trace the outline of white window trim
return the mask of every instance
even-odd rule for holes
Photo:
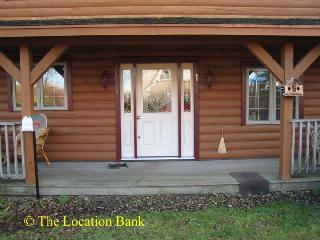
[[[181,86],[180,93],[181,109],[180,107],[181,113],[181,124],[180,122],[181,130],[181,155],[182,157],[193,158],[194,156],[194,68],[193,63],[181,63],[181,74],[180,72],[181,79],[177,80],[180,81]],[[190,70],[191,72],[190,87],[190,99],[191,97],[190,106],[190,111],[185,113],[184,108],[184,86],[183,71],[185,70]],[[187,127],[189,122],[189,127]]]
[[[134,158],[134,147],[135,149],[134,140],[134,127],[135,129],[134,120],[134,106],[135,102],[134,95],[134,91],[137,89],[133,89],[134,85],[134,79],[133,64],[121,64],[120,67],[120,90],[121,118],[121,158],[124,159],[130,158]],[[130,78],[131,84],[131,111],[129,112],[124,112],[124,106],[123,75],[123,71],[126,71],[124,70],[129,70],[131,79]]]
[[[48,110],[53,111],[68,110],[68,87],[67,80],[68,82],[67,75],[68,77],[67,70],[68,72],[67,63],[65,62],[58,62],[53,65],[63,65],[64,67],[64,80],[65,78],[64,85],[64,101],[65,105],[61,107],[44,107],[43,104],[43,90],[42,92],[43,87],[42,76],[36,84],[37,94],[37,106],[33,108],[36,110]],[[12,96],[13,110],[16,111],[21,111],[22,108],[16,106],[16,93],[15,89],[16,85],[16,81],[12,78],[13,83],[12,84]]]
[[[246,81],[246,124],[249,125],[254,125],[273,124],[280,124],[280,120],[276,120],[276,85],[277,79],[267,68],[255,67],[248,67],[250,68],[246,68],[246,75],[245,73]],[[271,100],[273,101],[269,101],[269,119],[271,120],[265,121],[255,121],[249,120],[249,92],[248,75],[249,71],[268,71],[270,76],[270,83],[269,100],[273,99]],[[294,103],[296,108],[295,117],[297,119],[299,119],[299,99],[300,98],[296,97]]]

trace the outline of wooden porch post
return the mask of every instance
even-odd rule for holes
[[[30,72],[32,65],[32,56],[28,44],[20,44],[20,80],[21,84],[22,104],[22,117],[34,114],[34,96],[33,87],[31,83],[31,79]],[[34,154],[33,137],[32,132],[24,132],[24,147],[25,155],[26,177],[26,183],[31,185],[35,185],[35,173]]]
[[[291,135],[292,133],[292,124],[288,121],[292,120],[293,112],[293,97],[287,97],[281,96],[280,99],[280,152],[279,173],[280,179],[286,181],[291,178],[291,163],[290,152],[292,141]],[[294,48],[292,43],[285,43],[282,49],[281,60],[282,66],[284,70],[284,78],[285,80],[293,77],[294,71]]]
[[[34,96],[33,87],[41,77],[54,63],[58,59],[59,59],[69,46],[69,44],[56,44],[41,60],[33,69],[32,66],[32,55],[29,46],[26,44],[20,44],[20,69],[16,67],[14,63],[4,54],[0,51],[0,65],[7,73],[11,75],[13,79],[17,81],[21,84],[22,106],[22,117],[34,114]],[[28,132],[24,132],[24,137],[25,165],[26,167],[26,183],[31,185],[35,185],[35,174],[34,153],[33,138],[32,133]]]
[[[246,43],[244,44],[251,53],[266,67],[282,82],[292,77],[295,78],[299,78],[310,66],[320,55],[320,42],[315,46],[300,60],[296,66],[294,66],[294,47],[293,43],[285,43],[282,49],[281,60],[281,67],[277,62],[259,43],[256,42],[252,43]],[[291,168],[290,149],[292,142],[291,136],[292,126],[290,122],[293,116],[293,97],[285,97],[281,96],[280,101],[280,145],[280,160],[279,171],[280,179],[285,181],[290,179],[291,175]]]

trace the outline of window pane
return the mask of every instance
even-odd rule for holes
[[[172,85],[171,70],[167,69],[160,69],[156,70],[142,70],[143,94],[143,113],[166,112],[172,112],[172,100],[171,102],[172,94]]]
[[[249,120],[251,121],[255,121],[268,120],[269,113],[269,109],[258,109],[260,110],[253,109],[249,109],[249,118],[250,116]]]
[[[191,69],[183,69],[183,90],[184,108],[184,112],[191,112]]]
[[[248,78],[249,86],[248,90],[249,94],[249,121],[269,121],[269,117],[270,85],[270,76],[268,70],[258,70],[256,71],[249,71]]]
[[[64,71],[65,73],[64,65],[57,65],[53,67],[52,67],[44,74],[42,78],[43,88],[43,106],[46,107],[64,107],[65,105],[65,84]]]
[[[18,108],[21,108],[22,104],[21,86],[17,81],[16,81],[15,82],[15,100],[16,106],[14,107]],[[37,107],[37,85],[35,85],[33,89],[34,91],[34,107]]]
[[[124,113],[131,113],[131,78],[131,71],[129,70],[123,70],[123,90],[124,108]]]

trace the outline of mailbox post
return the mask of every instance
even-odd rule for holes
[[[36,152],[36,136],[35,132],[37,129],[46,128],[47,126],[47,119],[45,115],[41,114],[36,114],[38,115],[25,116],[22,120],[22,131],[25,132],[32,132],[33,137],[34,159],[35,170],[36,190],[36,194],[38,200],[40,197],[39,185],[38,170]]]

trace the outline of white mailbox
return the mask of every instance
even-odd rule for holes
[[[22,120],[22,131],[35,131],[35,130],[47,128],[47,117],[43,114],[37,114],[35,115],[25,116]]]
[[[23,116],[22,123],[22,131],[34,131],[33,122],[33,118],[32,120],[31,116],[25,116],[24,118]]]

